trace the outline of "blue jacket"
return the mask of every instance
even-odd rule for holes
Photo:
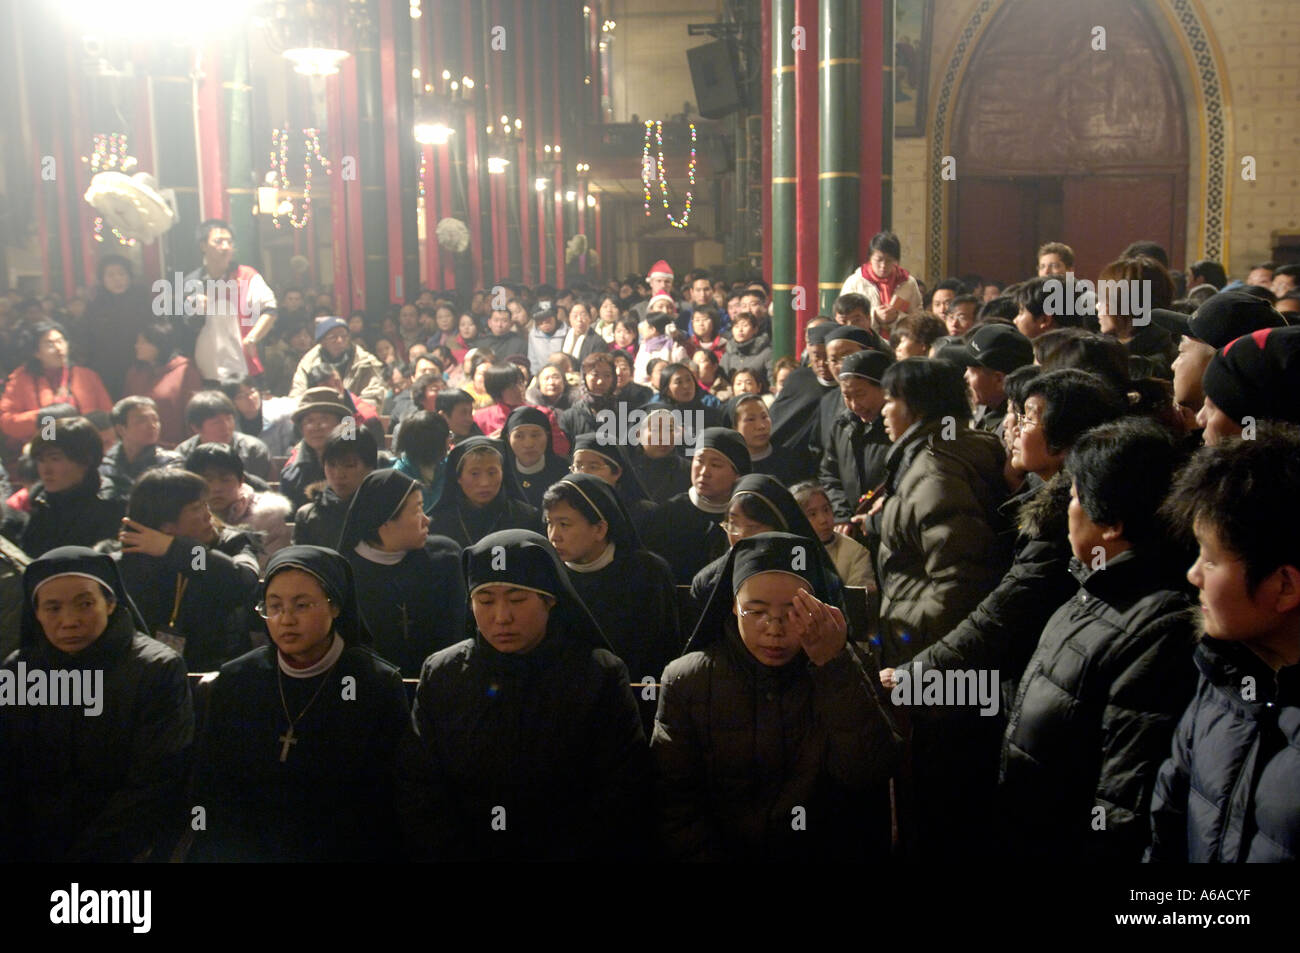
[[[1194,657],[1201,674],[1196,694],[1180,721],[1173,740],[1172,753],[1159,770],[1151,806],[1153,840],[1145,858],[1150,862],[1295,862],[1300,856],[1300,665],[1292,665],[1275,672],[1245,646],[1203,638]]]

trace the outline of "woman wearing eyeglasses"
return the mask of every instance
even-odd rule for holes
[[[270,558],[262,584],[258,613],[265,618],[272,643],[225,664],[211,684],[206,725],[199,742],[192,804],[204,810],[206,828],[197,833],[191,856],[200,860],[305,862],[386,860],[398,855],[392,782],[395,747],[408,722],[408,708],[399,670],[376,655],[358,608],[351,569],[344,557],[320,546],[289,546]]]
[[[874,689],[869,664],[848,640],[844,615],[828,603],[828,581],[816,553],[821,544],[789,533],[763,533],[737,541],[729,554],[722,582],[716,587],[684,654],[665,669],[651,746],[656,769],[660,836],[670,860],[859,860],[886,857],[890,842],[888,782],[897,760],[901,740]]]

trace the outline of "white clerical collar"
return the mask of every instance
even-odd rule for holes
[[[600,556],[590,562],[583,564],[565,561],[565,565],[572,571],[580,573],[588,573],[600,570],[608,566],[613,560],[615,553],[615,544],[611,542]]]
[[[839,386],[838,381],[832,380],[829,381],[824,379],[819,375],[815,377],[819,384],[826,388],[837,387]]]
[[[547,461],[544,453],[535,465],[525,466],[516,459],[515,464],[516,470],[520,473],[530,475],[541,472],[545,467]]]
[[[356,544],[354,551],[367,560],[374,563],[391,566],[400,563],[407,555],[406,551],[390,552],[374,547],[363,540]]]
[[[762,460],[767,458],[772,455],[773,449],[770,443],[764,450],[757,452],[750,450],[750,458],[751,462]]]
[[[315,677],[327,671],[335,665],[345,648],[345,644],[342,637],[335,633],[331,647],[320,660],[305,668],[295,668],[288,663],[283,654],[277,652],[277,660],[281,671],[290,677],[302,679]]]
[[[715,515],[725,514],[728,510],[730,505],[730,499],[721,503],[713,503],[706,500],[700,496],[694,486],[688,488],[688,495],[692,503],[703,512]]]

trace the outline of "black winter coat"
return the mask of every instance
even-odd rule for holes
[[[121,526],[120,520],[124,514],[124,501],[116,497],[111,482],[92,468],[79,486],[56,493],[48,493],[40,482],[32,486],[30,513],[21,538],[21,548],[34,559],[57,547],[75,545],[91,547],[103,540],[116,538]]]
[[[885,458],[891,445],[880,418],[868,423],[846,408],[833,419],[821,458],[817,476],[819,481],[825,488],[837,522],[847,522],[854,513],[862,496],[882,483],[885,476]]]
[[[776,860],[861,859],[888,853],[890,833],[887,782],[896,765],[901,740],[874,692],[872,671],[851,643],[825,666],[814,666],[801,654],[780,669],[763,666],[745,649],[733,619],[728,617],[722,639],[672,662],[664,673],[651,748],[655,763],[660,835],[668,857],[675,860]]]
[[[0,857],[9,861],[74,863],[127,862],[164,845],[184,824],[182,792],[194,730],[193,712],[183,659],[166,646],[134,630],[131,612],[120,602],[99,640],[73,657],[59,651],[41,636],[9,657],[2,667],[13,673],[23,661],[29,670],[103,670],[102,712],[88,717],[81,706],[0,707]]]
[[[524,655],[498,653],[480,635],[432,655],[423,666],[411,719],[412,729],[402,743],[398,764],[398,802],[413,860],[567,860],[645,856],[649,842],[646,801],[650,774],[645,738],[625,665],[609,651],[550,632],[538,647]]]
[[[159,558],[140,553],[115,553],[123,581],[152,634],[168,625],[175,609],[178,580],[185,580],[175,627],[185,638],[184,657],[188,672],[213,672],[251,648],[250,634],[257,600],[259,565],[253,542],[246,533],[223,528],[214,547],[204,547],[194,539],[175,537],[166,554]],[[204,549],[202,562],[196,558],[195,549]]]
[[[1053,614],[1024,673],[1004,737],[999,793],[1006,820],[1003,842],[1010,854],[1019,859],[1065,862],[1135,862],[1141,859],[1150,837],[1149,807],[1157,770],[1167,754],[1175,725],[1195,690],[1195,670],[1191,660],[1197,630],[1190,599],[1173,566],[1157,558],[1130,550],[1108,561],[1104,568],[1092,570],[1075,561],[1070,569],[1081,584],[1078,593]]]
[[[313,501],[304,504],[297,509],[294,518],[293,545],[315,545],[337,550],[351,499],[341,500],[330,487],[325,486]]]
[[[690,585],[698,572],[712,560],[724,555],[728,548],[727,536],[720,526],[726,514],[708,514],[694,505],[688,493],[681,493],[671,498],[654,511],[640,529],[645,548],[661,556],[670,565],[676,585]]]
[[[1152,838],[1147,860],[1184,863],[1295,862],[1300,859],[1300,692],[1300,665],[1292,665],[1275,672],[1245,645],[1206,639],[1196,648],[1195,661],[1200,674],[1194,698],[1182,716],[1172,742],[1172,754],[1160,767],[1151,804]]]

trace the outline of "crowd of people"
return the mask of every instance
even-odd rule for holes
[[[632,859],[777,859],[1294,861],[1300,853],[1300,335],[1300,266],[1262,263],[1235,281],[1210,260],[1178,273],[1159,244],[1134,241],[1100,272],[1097,293],[1059,304],[1074,252],[1061,241],[1040,247],[1034,275],[1010,284],[967,275],[926,283],[904,270],[898,238],[880,232],[830,310],[801,328],[802,355],[775,358],[771,286],[653,264],[645,277],[562,288],[505,283],[465,294],[426,288],[387,314],[343,313],[329,290],[275,289],[236,257],[230,225],[211,219],[197,230],[203,261],[180,309],[160,307],[125,257],[105,256],[93,295],[0,298],[4,459],[0,533],[22,552],[21,611],[0,638],[0,856],[38,860]],[[35,672],[103,672],[100,717],[66,702],[25,700]],[[1102,281],[1143,288],[1117,303]]]

